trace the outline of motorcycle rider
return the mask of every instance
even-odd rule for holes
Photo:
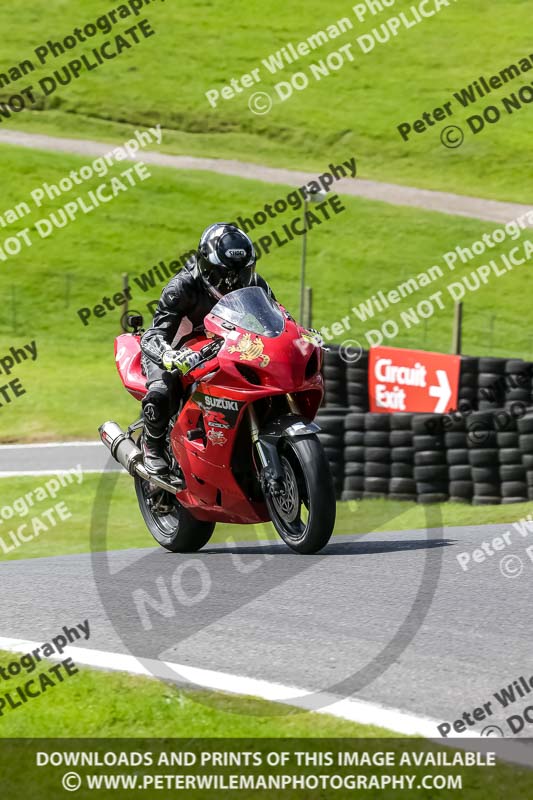
[[[206,228],[201,237],[197,252],[180,272],[172,278],[163,290],[156,309],[152,325],[141,338],[142,365],[148,391],[142,402],[144,422],[143,453],[145,467],[150,474],[159,475],[169,472],[165,457],[165,438],[170,418],[179,401],[183,388],[179,379],[173,380],[168,370],[177,369],[184,375],[197,364],[200,358],[196,352],[186,347],[181,347],[186,340],[204,331],[203,319],[224,295],[237,289],[253,285],[261,287],[275,300],[272,290],[256,272],[256,253],[252,242],[246,233],[231,223],[216,223]]]

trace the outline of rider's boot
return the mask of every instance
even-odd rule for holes
[[[155,476],[169,473],[169,467],[165,458],[165,433],[158,436],[152,435],[145,423],[145,428],[142,448],[144,465],[148,473]]]
[[[164,382],[156,380],[151,382],[148,386],[149,390],[142,402],[143,412],[144,430],[142,450],[145,467],[148,473],[155,476],[169,473],[169,466],[165,457],[165,447],[166,433],[169,419],[168,406],[169,402],[167,389]]]

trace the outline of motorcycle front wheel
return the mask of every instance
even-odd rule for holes
[[[320,441],[314,434],[305,438],[281,439],[278,450],[284,474],[280,494],[267,494],[266,500],[273,524],[283,541],[293,550],[301,554],[313,554],[322,549],[328,542],[333,532],[336,515],[336,502],[334,485],[328,461]]]
[[[140,510],[148,529],[156,541],[167,550],[174,552],[197,552],[210,540],[216,523],[200,521],[196,519],[170,493],[136,475],[134,479],[136,492]]]

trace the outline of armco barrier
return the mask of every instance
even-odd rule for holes
[[[462,357],[457,412],[448,415],[403,413],[377,414],[368,412],[368,354],[364,352],[354,365],[343,362],[337,347],[332,347],[325,358],[326,404],[320,411],[317,420],[323,430],[319,435],[325,446],[332,468],[338,497],[344,500],[380,497],[424,503],[451,501],[479,505],[533,501],[533,424],[532,363],[514,359]]]

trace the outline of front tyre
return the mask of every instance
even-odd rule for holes
[[[201,549],[210,539],[215,527],[215,523],[200,521],[194,518],[179,502],[175,496],[136,475],[134,478],[137,497],[141,513],[150,532],[157,542],[166,549],[173,552],[195,552]]]
[[[318,552],[328,543],[334,528],[336,512],[336,504],[335,491],[328,461],[320,442],[314,434],[304,438],[282,439],[278,447],[280,459],[284,474],[281,493],[277,495],[267,493],[266,500],[273,524],[283,541],[293,550],[302,554],[310,554]]]

